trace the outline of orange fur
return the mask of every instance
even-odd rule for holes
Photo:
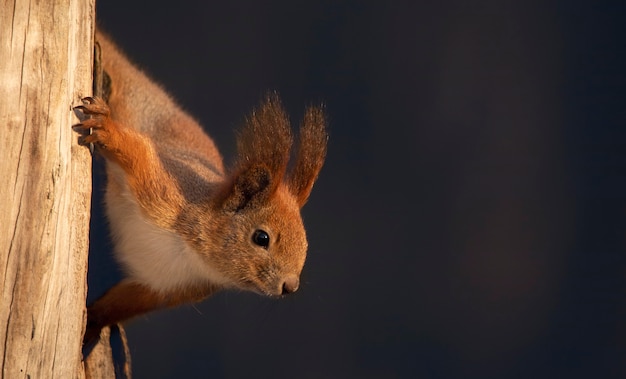
[[[238,138],[238,157],[232,170],[226,171],[215,144],[194,119],[182,111],[162,89],[127,60],[103,33],[97,32],[97,41],[102,47],[102,66],[111,79],[110,95],[106,102],[101,99],[86,98],[80,108],[87,118],[75,127],[80,131],[92,130],[92,134],[82,137],[83,143],[93,143],[107,161],[107,178],[106,207],[115,245],[115,254],[128,276],[88,308],[89,329],[86,339],[95,338],[102,327],[157,309],[200,300],[222,288],[238,288],[272,296],[283,295],[297,290],[308,247],[300,210],[308,198],[325,158],[327,138],[323,111],[315,106],[308,109],[301,127],[299,144],[293,171],[287,172],[293,139],[288,118],[276,94],[269,94],[259,107],[252,112]]]

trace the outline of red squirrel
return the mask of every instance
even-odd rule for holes
[[[279,296],[297,291],[307,251],[307,241],[300,210],[307,200],[324,162],[327,148],[326,116],[320,107],[310,107],[306,110],[299,134],[299,143],[294,162],[289,165],[293,140],[289,121],[277,94],[269,94],[249,116],[237,140],[238,157],[233,167],[226,170],[221,156],[213,141],[193,118],[184,112],[163,89],[130,62],[104,33],[96,30],[96,40],[101,48],[101,66],[110,79],[110,91],[107,101],[88,96],[78,108],[86,116],[74,129],[82,133],[81,144],[93,144],[106,161],[107,181],[105,207],[111,230],[115,257],[125,271],[125,278],[88,307],[88,321],[85,341],[96,338],[102,328],[154,310],[202,300],[221,289],[236,288],[270,296]]]

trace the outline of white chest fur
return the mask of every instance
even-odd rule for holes
[[[110,177],[106,196],[107,210],[115,247],[115,255],[118,261],[122,265],[130,279],[135,280],[161,292],[166,292],[209,282],[218,285],[225,285],[228,281],[190,248],[182,238],[173,232],[158,227],[145,217],[123,179],[123,174],[118,167],[110,167],[109,174],[115,177]]]

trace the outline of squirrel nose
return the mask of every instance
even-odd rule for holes
[[[283,283],[282,288],[282,295],[284,295],[295,292],[298,289],[299,285],[299,280],[297,276],[293,275],[292,276],[288,276]]]

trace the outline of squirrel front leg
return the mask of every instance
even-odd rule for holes
[[[88,118],[73,127],[84,134],[92,128],[92,133],[82,137],[80,141],[84,144],[93,143],[107,160],[116,164],[124,171],[126,181],[135,198],[143,210],[157,225],[167,229],[171,228],[184,206],[184,199],[175,181],[163,167],[158,155],[150,139],[132,128],[110,119],[110,110],[105,101],[99,98],[87,97],[83,99],[83,105],[77,106]]]

